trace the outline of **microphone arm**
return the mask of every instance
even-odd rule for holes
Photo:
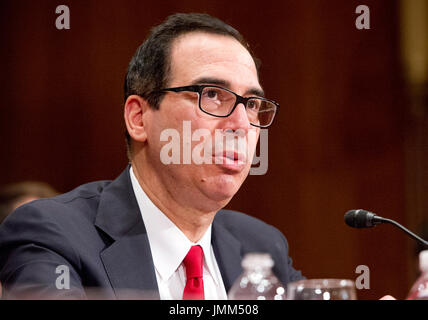
[[[395,221],[394,220],[385,218],[378,216],[372,212],[362,209],[358,209],[356,210],[351,210],[346,213],[344,217],[346,224],[351,227],[356,228],[366,228],[373,227],[379,224],[384,223],[388,223],[393,225],[397,227],[414,239],[421,243],[424,247],[428,247],[428,242],[424,240],[412,232]]]
[[[393,220],[377,216],[374,218],[382,223],[388,223],[393,225],[397,227],[410,236],[426,247],[428,247],[428,241],[426,241],[421,238],[397,222]]]

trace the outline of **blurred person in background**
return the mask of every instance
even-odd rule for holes
[[[12,212],[20,206],[31,201],[43,198],[49,198],[57,195],[58,193],[54,188],[47,183],[43,182],[35,181],[25,181],[23,182],[13,183],[3,186],[0,190],[0,223]]]

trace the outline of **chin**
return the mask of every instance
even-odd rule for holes
[[[206,181],[205,190],[207,197],[214,201],[224,203],[223,206],[225,206],[233,197],[239,189],[242,183],[241,181],[237,181],[237,178],[229,175],[221,175],[223,176],[213,178],[213,181]]]
[[[210,199],[217,202],[222,205],[226,205],[233,197],[235,194],[235,192],[224,192],[224,190],[220,190],[217,192],[212,192],[209,197],[210,197]]]

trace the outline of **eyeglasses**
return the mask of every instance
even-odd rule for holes
[[[250,124],[256,127],[265,128],[269,127],[272,123],[279,107],[279,104],[271,100],[260,97],[243,97],[228,89],[213,85],[193,85],[189,86],[162,89],[154,93],[170,91],[175,92],[196,92],[199,96],[199,100],[198,102],[200,110],[209,115],[217,117],[227,117],[231,115],[238,104],[242,103],[245,107]]]

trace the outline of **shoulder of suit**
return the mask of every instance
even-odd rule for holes
[[[95,215],[95,210],[79,210],[82,209],[94,209],[98,206],[99,198],[105,187],[109,185],[111,181],[106,180],[104,181],[97,181],[81,185],[66,193],[54,197],[35,200],[23,205],[18,208],[6,218],[4,222],[9,221],[20,221],[24,220],[29,221],[33,220],[42,222],[43,221],[59,221],[65,219],[67,220],[76,218],[76,215],[84,215],[92,211]]]
[[[87,199],[100,196],[106,186],[107,186],[113,181],[109,180],[105,180],[101,181],[97,181],[84,184],[79,186],[72,190],[68,192],[49,199],[58,202],[65,203],[73,201],[77,199]]]
[[[287,254],[288,247],[287,240],[280,230],[273,226],[264,222],[259,219],[240,212],[229,210],[220,210],[215,217],[213,224],[213,232],[218,235],[219,233],[217,229],[225,230],[237,240],[241,243],[243,252],[270,252],[274,257],[279,256],[283,256]]]

